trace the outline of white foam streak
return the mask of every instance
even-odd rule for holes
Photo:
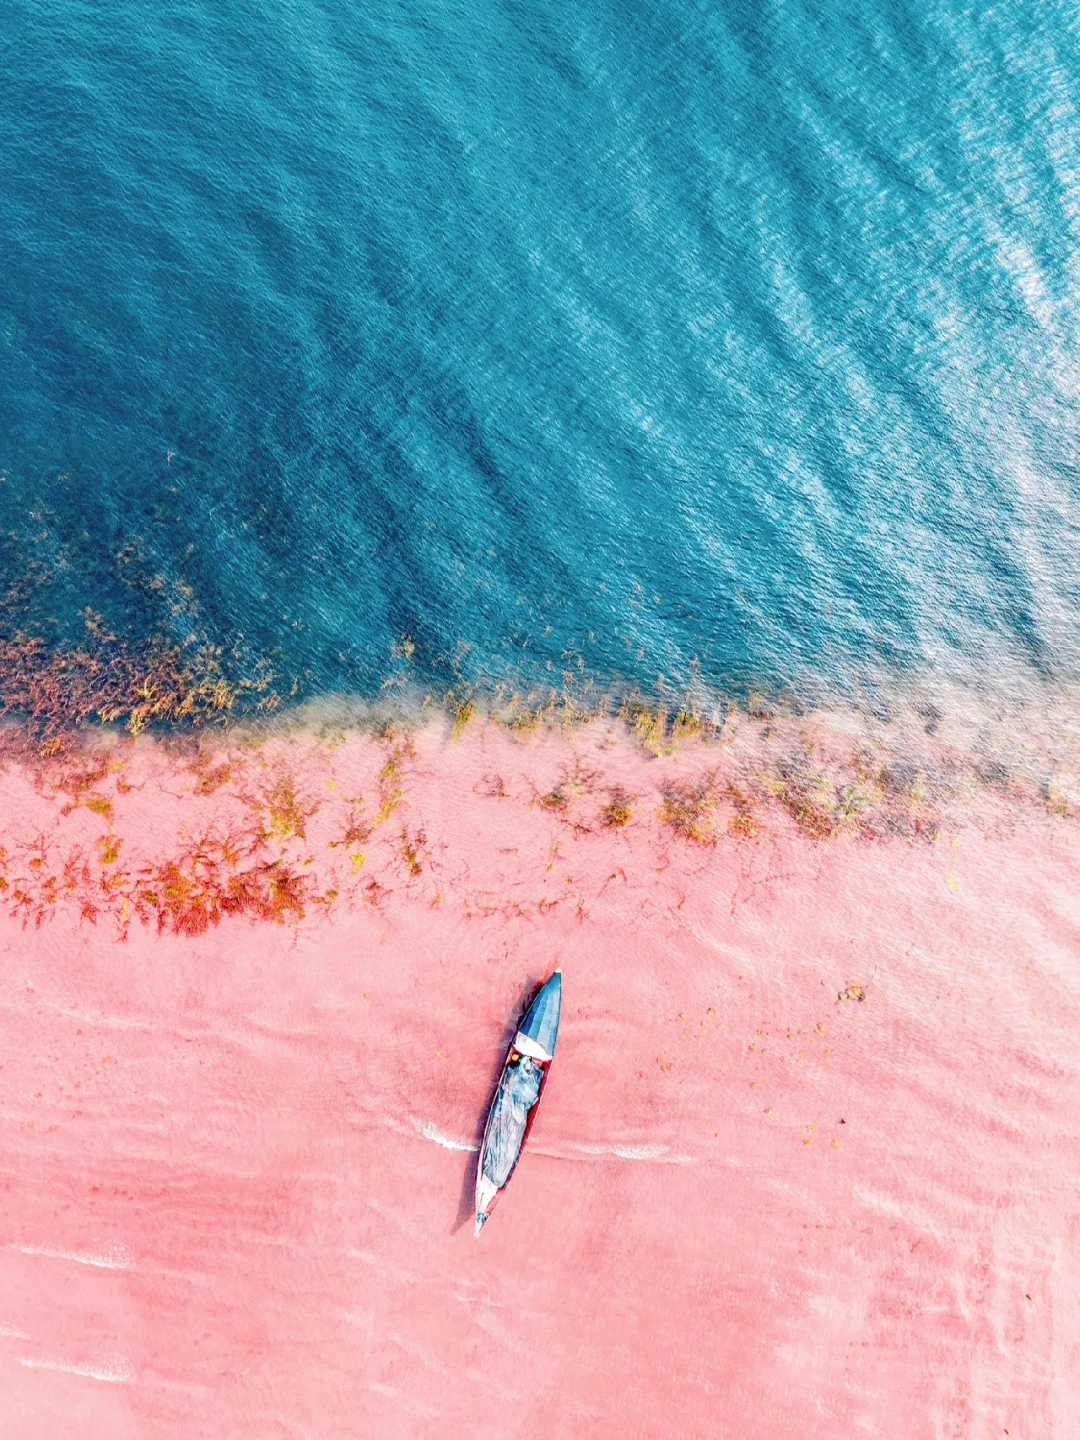
[[[478,1144],[449,1137],[441,1133],[432,1122],[420,1120],[414,1117],[410,1117],[411,1123],[418,1134],[447,1150],[462,1152],[476,1152],[480,1148]]]
[[[108,1383],[128,1383],[134,1378],[131,1367],[125,1358],[117,1357],[98,1364],[70,1364],[56,1360],[21,1357],[19,1363],[26,1368],[47,1370],[68,1373]]]
[[[134,1267],[133,1256],[126,1246],[120,1243],[113,1243],[99,1250],[80,1252],[70,1252],[53,1247],[41,1246],[14,1245],[9,1247],[23,1254],[67,1261],[99,1268],[119,1270],[128,1270]]]
[[[581,1144],[575,1143],[568,1147],[579,1154],[598,1157],[609,1156],[625,1160],[684,1165],[693,1163],[693,1157],[685,1155],[674,1155],[670,1153],[670,1147],[660,1144],[629,1145],[623,1144]],[[557,1158],[565,1158],[554,1151],[541,1151]]]

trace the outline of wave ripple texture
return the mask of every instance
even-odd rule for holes
[[[389,681],[434,688],[584,684],[637,689],[775,687],[817,698],[903,674],[1005,687],[1077,677],[1077,493],[1079,40],[1073,6],[1005,0],[988,12],[915,0],[850,7],[835,0],[759,6],[528,1],[503,6],[302,0],[283,6],[7,1],[0,109],[4,281],[0,324],[0,560],[4,633],[77,649],[88,625],[137,646],[168,642],[249,678],[272,672],[282,694],[376,693]]]

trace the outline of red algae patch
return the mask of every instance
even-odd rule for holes
[[[286,737],[178,751],[144,740],[10,764],[3,771],[2,1174],[0,1349],[5,1437],[367,1437],[499,1435],[527,1420],[554,1436],[913,1437],[1067,1436],[1078,1412],[1074,1154],[1080,1141],[1079,834],[1069,787],[1003,773],[933,738],[919,750],[876,750],[820,723],[744,722],[724,739],[606,726],[513,732],[468,716],[407,734]],[[469,1214],[474,1151],[510,1030],[524,997],[558,963],[566,985],[559,1053],[529,1147],[494,1219],[475,1243]]]
[[[596,900],[611,841],[617,836],[679,868],[700,865],[695,852],[798,835],[817,841],[929,842],[950,827],[998,828],[1049,816],[1070,825],[1074,809],[1053,774],[1039,785],[941,746],[917,756],[878,753],[819,722],[749,722],[737,743],[730,725],[710,741],[675,726],[662,753],[640,715],[632,729],[596,721],[560,731],[541,729],[522,742],[520,730],[473,722],[467,706],[455,716],[448,743],[443,725],[377,735],[351,732],[324,739],[298,731],[288,737],[176,747],[149,740],[60,748],[59,753],[9,759],[0,780],[5,825],[0,852],[0,899],[13,913],[36,925],[66,907],[125,936],[133,922],[195,935],[233,915],[285,924],[363,904],[459,904],[468,912],[572,904],[579,912]],[[508,829],[519,842],[481,876],[467,860],[472,826]],[[560,889],[554,857],[571,839],[576,844],[578,879]],[[441,829],[434,849],[427,838],[435,820]]]
[[[280,703],[267,677],[231,681],[223,672],[218,651],[208,645],[185,651],[160,637],[134,649],[107,631],[101,617],[87,611],[83,643],[66,648],[49,647],[39,636],[0,636],[0,716],[16,715],[45,756],[63,751],[72,729],[88,722],[121,723],[134,735],[155,724],[221,724],[241,696],[251,706],[273,711]]]

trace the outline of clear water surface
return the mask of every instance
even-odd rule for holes
[[[240,668],[268,662],[297,697],[340,690],[370,694],[399,671],[426,685],[560,683],[565,671],[616,688],[771,686],[815,696],[907,674],[993,685],[1075,678],[1080,667],[1080,112],[1080,11],[1056,0],[1006,0],[989,9],[952,0],[585,0],[570,6],[547,0],[258,0],[140,0],[0,0],[0,574],[3,629],[74,644],[88,607],[121,637],[217,645]]]

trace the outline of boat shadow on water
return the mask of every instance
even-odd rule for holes
[[[466,1224],[475,1222],[475,1186],[480,1147],[492,1102],[506,1062],[507,1053],[530,1006],[546,982],[543,977],[530,982],[522,989],[518,1004],[512,1011],[500,1039],[493,1045],[491,1075],[484,1093],[483,1108],[478,1112],[474,1131],[469,1137],[473,1147],[463,1166],[462,1185],[457,1214],[449,1233],[454,1234]]]

